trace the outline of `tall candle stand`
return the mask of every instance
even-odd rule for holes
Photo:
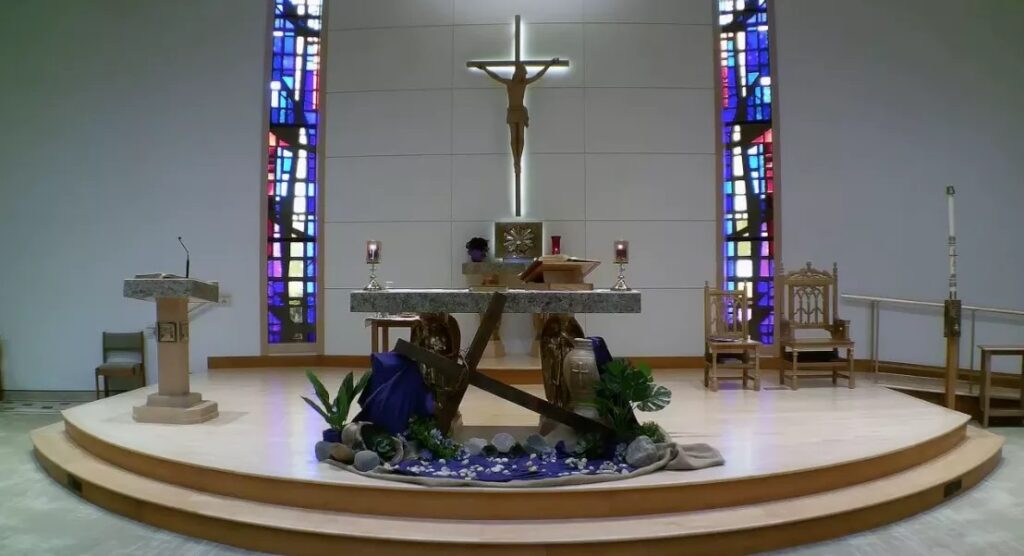
[[[376,268],[381,260],[381,254],[382,242],[375,240],[368,240],[366,246],[366,262],[370,265],[369,278],[369,283],[362,289],[365,291],[377,291],[383,289],[378,280],[376,274]]]
[[[951,409],[955,409],[956,403],[956,385],[959,372],[959,347],[961,335],[961,301],[957,295],[956,250],[956,238],[954,220],[954,204],[955,190],[954,186],[948,186],[946,190],[948,222],[949,294],[944,303],[944,335],[946,339],[945,405]]]
[[[626,265],[629,259],[628,253],[629,247],[629,242],[625,240],[617,240],[614,242],[615,256],[614,262],[619,265],[619,273],[616,281],[610,289],[613,291],[630,291],[631,289],[626,283],[624,275]]]

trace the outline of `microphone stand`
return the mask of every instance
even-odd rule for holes
[[[178,240],[181,245],[186,253],[186,269],[185,278],[189,278],[190,274],[190,255],[189,251],[183,242],[181,236],[178,236]]]

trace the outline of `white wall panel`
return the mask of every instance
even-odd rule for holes
[[[326,123],[326,145],[328,157],[343,156],[431,154],[446,154],[451,152],[451,137],[452,123],[451,112],[452,92],[448,90],[425,90],[421,91],[370,92],[356,93],[333,93],[328,95]]]
[[[382,156],[331,158],[326,159],[326,186],[324,192],[325,220],[334,222],[349,221],[363,222],[379,220],[388,221],[422,221],[447,220],[451,218],[451,204],[452,170],[451,157],[436,155],[409,155],[405,156]]]
[[[586,156],[587,190],[587,218],[601,220],[715,220],[717,183],[715,159],[713,155],[640,154],[592,154]]]
[[[597,24],[585,26],[586,85],[593,87],[688,87],[707,88],[712,86],[714,59],[711,26],[686,25],[621,24],[617,25]]]
[[[703,287],[704,281],[715,282],[715,246],[717,225],[713,222],[675,221],[625,221],[617,222],[587,221],[587,256],[604,262],[591,275],[595,284],[610,286],[617,275],[617,265],[612,264],[613,242],[620,238],[630,241],[630,263],[627,267],[627,281],[631,287],[642,288]]]
[[[327,92],[441,88],[450,87],[452,78],[452,33],[450,27],[399,27],[392,28],[332,31],[327,42],[328,56],[331,60],[332,71],[326,73]]]
[[[713,3],[705,0],[583,0],[584,21],[606,23],[665,23],[711,25],[712,19]]]
[[[365,263],[366,241],[372,239],[382,241],[382,262],[378,269],[378,278],[382,285],[389,281],[396,287],[451,287],[451,226],[449,222],[372,222],[368,223],[329,223],[325,225],[325,261],[320,265],[324,270],[325,286],[340,288],[360,288],[367,283],[369,266]]]
[[[454,23],[459,24],[482,24],[511,22],[515,15],[521,15],[524,20],[534,22],[578,22],[582,20],[583,14],[582,0],[454,0]]]
[[[451,24],[453,0],[330,0],[329,11],[329,29],[369,28],[407,26],[446,26]]]
[[[605,89],[596,88],[587,90],[585,102],[586,133],[585,135],[587,152],[659,153],[715,153],[714,130],[715,107],[712,90],[684,89],[617,88]]]

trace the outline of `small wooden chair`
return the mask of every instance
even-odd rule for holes
[[[831,273],[813,268],[808,261],[805,268],[786,274],[780,264],[777,271],[782,278],[783,295],[778,297],[777,314],[783,317],[779,319],[780,383],[785,384],[788,378],[794,391],[799,388],[799,376],[826,376],[830,373],[834,385],[840,377],[847,379],[849,388],[855,388],[854,363],[854,343],[849,337],[849,321],[838,318],[838,271],[835,262]],[[817,337],[810,337],[806,334],[816,331]],[[845,358],[840,355],[840,350],[845,350]],[[846,373],[840,372],[845,367]]]
[[[100,377],[104,378],[103,385],[104,398],[109,396],[109,382],[111,378],[137,378],[140,387],[145,386],[145,343],[143,332],[121,333],[103,332],[102,346],[103,358],[103,363],[97,367],[95,372],[96,394],[98,400],[100,389]]]
[[[752,379],[754,390],[760,390],[760,361],[758,351],[762,343],[749,338],[749,320],[750,310],[746,294],[742,291],[728,291],[710,288],[705,282],[704,293],[705,321],[705,355],[704,386],[713,391],[718,391],[718,381],[724,379],[742,379],[743,388],[747,387],[748,380]],[[741,376],[720,377],[717,372],[721,369],[741,369]]]
[[[419,317],[415,315],[389,315],[387,316],[379,316],[367,317],[364,321],[364,327],[370,327],[371,331],[371,353],[390,352],[390,328],[408,328],[412,329],[419,321]]]

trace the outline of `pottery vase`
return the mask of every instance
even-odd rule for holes
[[[562,379],[569,389],[572,410],[578,413],[593,418],[597,416],[595,400],[596,389],[600,381],[600,377],[591,339],[583,338],[575,338],[573,342],[573,349],[567,353],[563,360],[562,370],[563,374]]]

